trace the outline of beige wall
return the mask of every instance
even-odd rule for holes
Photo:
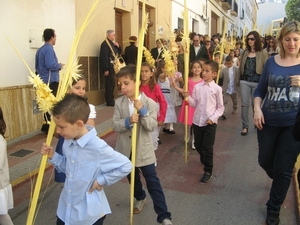
[[[133,35],[139,37],[139,18],[141,0],[138,4],[135,0],[118,1],[104,1],[99,4],[93,17],[93,19],[82,36],[79,44],[77,53],[80,58],[80,62],[82,65],[83,73],[88,79],[87,95],[91,104],[98,105],[104,103],[104,93],[103,86],[104,78],[101,73],[101,69],[99,65],[99,58],[97,63],[95,57],[99,57],[100,45],[104,41],[106,32],[109,29],[115,29],[115,10],[122,13],[122,25],[122,34],[115,33],[118,36],[122,36],[121,45],[123,49],[129,45],[128,38]],[[171,28],[171,0],[159,1],[159,8],[157,10],[158,0],[150,0],[146,2],[146,6],[150,12],[150,17],[153,25],[148,27],[149,41],[149,49],[155,47],[155,40],[158,38],[169,38],[172,31]],[[76,0],[75,14],[76,16],[76,29],[78,29],[82,21],[82,17],[88,12],[89,8],[93,2],[93,0],[85,0],[87,1]],[[161,25],[164,31],[162,35],[158,34],[158,29]],[[115,97],[119,96],[116,88],[115,93]]]
[[[4,0],[1,8],[4,12],[0,17],[4,19],[0,21],[1,27],[0,36],[1,40],[0,44],[2,51],[6,53],[6,57],[0,61],[2,72],[0,76],[0,105],[3,109],[5,118],[8,125],[7,132],[7,140],[11,140],[36,130],[40,130],[43,120],[42,113],[33,114],[33,100],[35,100],[35,93],[27,78],[29,74],[27,69],[4,37],[7,36],[13,41],[30,68],[34,71],[34,58],[36,50],[29,47],[28,38],[28,34],[30,29],[38,30],[42,32],[46,27],[51,27],[55,29],[57,34],[57,42],[54,48],[60,62],[64,63],[67,61],[75,32],[79,29],[94,0],[68,0],[63,3],[59,0],[52,0],[50,6],[48,1],[44,0],[33,0],[29,2],[25,0],[14,1]],[[97,7],[88,26],[81,37],[77,50],[77,55],[82,66],[82,72],[88,79],[87,96],[91,104],[98,105],[104,103],[104,79],[99,67],[99,56],[100,44],[104,41],[106,30],[111,29],[115,29],[115,10],[122,13],[122,45],[124,49],[128,44],[128,37],[134,35],[138,37],[139,33],[139,14],[141,1],[131,0],[124,0],[108,1],[102,0]],[[149,48],[154,47],[156,38],[168,38],[171,31],[172,33],[170,20],[171,16],[171,0],[146,0],[147,7],[150,11],[150,16],[154,26],[148,27],[149,41]],[[157,31],[159,26],[162,26],[164,31],[163,35],[159,35]],[[14,15],[13,19],[7,21],[8,15]],[[114,96],[118,97],[118,91],[116,88]]]

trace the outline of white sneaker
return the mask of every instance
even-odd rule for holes
[[[137,200],[135,203],[133,211],[134,214],[137,214],[141,212],[146,201],[146,198],[142,200]]]
[[[194,143],[192,143],[192,150],[196,150],[196,149],[194,145]]]
[[[173,224],[170,219],[165,219],[162,221],[162,225],[173,225]]]
[[[195,150],[196,149],[194,145],[195,139],[194,140],[194,136],[193,134],[192,143],[192,150]]]

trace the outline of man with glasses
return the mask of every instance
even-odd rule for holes
[[[190,49],[190,55],[189,57],[190,63],[194,61],[202,58],[203,59],[209,59],[209,57],[207,49],[204,45],[200,43],[200,34],[199,36],[198,34],[193,37],[193,44],[191,44]]]

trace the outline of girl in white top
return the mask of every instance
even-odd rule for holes
[[[86,80],[84,76],[82,75],[81,74],[79,78],[76,82],[75,79],[72,84],[72,86],[69,91],[69,93],[72,93],[80,96],[85,97],[86,87]],[[95,127],[95,123],[94,119],[96,118],[96,113],[95,106],[91,104],[89,104],[90,108],[90,112],[89,119],[86,124]]]
[[[0,106],[0,224],[3,225],[13,225],[13,223],[8,213],[8,210],[13,208],[13,196],[11,184],[9,182],[9,171],[7,155],[7,144],[5,139],[4,138],[4,134],[6,130],[6,124],[4,120],[2,110]]]

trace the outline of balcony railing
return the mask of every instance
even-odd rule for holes
[[[222,0],[222,8],[227,11],[228,10],[232,9],[232,0]]]

